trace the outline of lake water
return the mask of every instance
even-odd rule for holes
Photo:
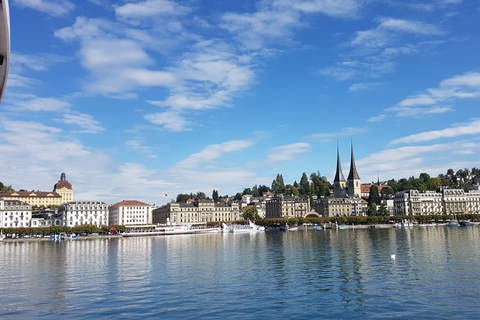
[[[465,319],[480,318],[478,299],[480,292],[480,227],[455,228],[438,227],[405,229],[306,230],[291,232],[269,232],[254,234],[207,234],[154,237],[102,239],[55,242],[16,242],[4,241],[0,243],[0,319],[97,319],[101,318],[124,319],[198,319],[246,319],[267,318],[310,319],[314,318],[337,319]]]

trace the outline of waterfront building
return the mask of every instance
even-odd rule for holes
[[[91,201],[75,201],[67,203],[61,205],[58,210],[58,217],[54,225],[74,227],[86,224],[90,224],[99,227],[109,225],[108,216],[109,212],[107,204],[103,202]]]
[[[167,221],[174,223],[188,223],[209,222],[234,221],[242,219],[241,214],[240,204],[234,202],[229,205],[224,203],[214,203],[213,200],[198,200],[190,203],[169,203],[159,208],[153,210],[152,215],[153,219],[153,223],[167,223]]]
[[[351,157],[349,174],[347,180],[345,180],[341,166],[338,146],[337,142],[337,159],[336,172],[334,180],[334,198],[321,198],[316,201],[314,210],[324,217],[343,216],[353,216],[364,215],[363,203],[361,199],[362,191],[361,181],[356,168],[353,149],[353,142],[351,146]]]
[[[273,198],[266,202],[265,207],[265,218],[300,218],[305,217],[310,210],[310,204],[308,199],[302,199],[298,197],[290,196],[285,197],[277,197]]]
[[[32,206],[59,206],[64,203],[68,202],[73,201],[73,190],[72,186],[66,179],[65,173],[62,173],[59,181],[55,184],[52,192],[38,191],[27,191],[23,190],[19,191],[13,191],[2,193],[0,193],[0,198],[6,200],[13,200],[26,202]]]
[[[15,200],[2,200],[0,203],[0,227],[8,228],[23,227],[30,227],[30,223],[32,214],[32,206],[26,202]]]
[[[149,204],[145,203],[135,200],[123,200],[123,201],[110,206],[109,209],[109,223],[112,225],[122,225],[151,224],[153,220],[152,219],[152,212],[156,207]]]
[[[461,214],[480,214],[480,191],[474,190],[466,192],[462,189],[444,189],[437,192],[433,191],[421,192],[417,190],[412,190],[397,192],[394,198],[394,215],[400,216],[407,215],[421,215],[444,214],[450,215]]]

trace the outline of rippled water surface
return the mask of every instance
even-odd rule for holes
[[[84,240],[73,242],[17,242],[3,241],[0,245],[0,319],[66,318],[73,319],[193,318],[224,319],[267,318],[310,319],[314,318],[337,319],[426,319],[469,319],[479,318],[478,299],[480,292],[480,227],[462,228],[438,228],[329,230],[318,231],[270,232],[255,234],[209,234],[156,237]]]

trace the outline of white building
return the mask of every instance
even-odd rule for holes
[[[416,190],[412,190],[397,192],[394,199],[394,215],[410,215],[455,214],[480,214],[480,191],[476,190],[466,192],[461,189],[443,189],[441,192],[429,191],[422,193]]]
[[[58,210],[58,217],[61,222],[61,226],[67,226],[71,227],[89,224],[99,227],[109,225],[108,218],[109,212],[107,204],[103,202],[91,201],[76,201],[67,203],[61,205]]]
[[[31,205],[25,202],[16,200],[0,200],[0,226],[5,228],[26,227],[30,227],[30,223],[32,214],[32,209]]]
[[[134,200],[123,200],[123,201],[110,206],[109,209],[109,221],[111,225],[119,225],[152,224],[152,212],[156,207],[149,204]]]

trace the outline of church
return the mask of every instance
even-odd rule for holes
[[[334,180],[334,198],[325,198],[319,199],[315,205],[315,210],[324,217],[347,216],[354,216],[363,215],[361,195],[361,183],[359,175],[356,168],[353,149],[353,142],[351,145],[351,157],[349,174],[347,180],[345,180],[341,166],[341,163],[339,153],[338,142],[337,145],[337,161],[336,172]]]

